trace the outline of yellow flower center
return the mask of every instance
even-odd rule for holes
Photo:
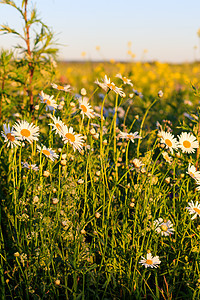
[[[146,262],[146,264],[152,265],[153,263],[153,261],[149,259],[147,259]]]
[[[68,139],[72,142],[76,141],[75,140],[75,136],[73,134],[69,133],[68,133],[65,135],[67,139]]]
[[[130,138],[134,138],[132,135],[128,134],[127,137]]]
[[[126,83],[128,82],[128,79],[125,77],[122,78],[125,84]]]
[[[168,229],[167,225],[162,225],[161,227],[162,231],[166,232]]]
[[[48,156],[50,156],[50,151],[45,149],[41,151],[43,152],[42,153]]]
[[[194,173],[190,172],[189,171],[189,175],[193,178],[195,178],[195,177]]]
[[[64,87],[63,86],[59,86],[58,84],[57,89],[60,90],[64,90]]]
[[[200,209],[199,209],[195,207],[196,208],[193,208],[195,212],[197,212],[200,216]]]
[[[86,105],[85,107],[83,104],[80,106],[83,112],[86,113],[87,111]]]
[[[29,137],[31,134],[29,130],[27,129],[22,129],[21,131],[21,135],[25,137]]]
[[[6,135],[8,140],[12,141],[12,143],[15,139],[16,138],[12,135],[10,134],[12,133],[7,133]]]
[[[111,83],[109,83],[106,85],[110,88],[108,89],[115,89],[115,85]]]
[[[50,100],[46,100],[46,104],[49,105],[51,105],[51,101]]]
[[[189,141],[185,141],[184,140],[183,145],[185,148],[190,148],[191,147],[191,143]]]
[[[44,101],[47,105],[51,105],[51,101],[48,99],[44,99]]]
[[[60,127],[59,123],[56,123],[55,125],[58,130],[61,131],[61,125]]]
[[[172,146],[172,142],[168,139],[165,139],[165,142],[167,146],[171,147]]]

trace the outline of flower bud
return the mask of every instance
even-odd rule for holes
[[[63,153],[61,157],[64,161],[65,160],[67,156],[66,152],[64,155]]]
[[[107,145],[108,143],[106,139],[104,140],[103,141],[103,145]]]
[[[55,281],[55,285],[58,285],[56,286],[60,285],[60,280],[58,279],[56,280]]]
[[[76,182],[79,184],[83,184],[84,182],[84,180],[82,179],[80,179]]]
[[[70,106],[74,108],[76,105],[74,102],[70,102]]]
[[[165,180],[165,181],[168,185],[170,182],[170,177],[166,177]]]
[[[101,215],[98,211],[97,213],[96,211],[95,216],[97,219],[100,218]]]
[[[33,199],[33,204],[38,203],[39,199],[38,195],[37,197],[36,195]]]
[[[93,128],[90,129],[90,134],[93,135],[95,135],[96,134],[96,130]]]
[[[95,175],[99,177],[101,173],[102,172],[98,171],[94,174],[97,174]]]
[[[48,171],[44,171],[43,174],[44,177],[49,177],[50,176],[50,172],[47,170]]]
[[[60,161],[61,165],[66,166],[67,162],[66,160],[62,160]]]
[[[96,140],[100,139],[99,138],[99,133],[97,133],[93,135],[93,138]]]
[[[57,198],[53,198],[52,201],[52,202],[55,206],[59,201]]]
[[[85,88],[82,88],[80,92],[82,96],[84,96],[88,93],[87,92]]]

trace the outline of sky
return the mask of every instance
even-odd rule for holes
[[[40,18],[55,32],[55,40],[60,44],[59,49],[59,59],[66,60],[108,60],[112,59],[124,61],[132,59],[127,53],[129,49],[135,56],[134,60],[169,62],[189,62],[200,58],[200,39],[196,33],[200,27],[200,0],[119,0],[72,0],[29,0],[29,7],[36,7]],[[21,31],[23,27],[23,21],[18,12],[13,8],[8,5],[0,4],[0,24],[6,24],[13,28]],[[0,35],[0,48],[9,49],[18,43],[18,39],[14,35]],[[16,4],[20,5],[21,0],[15,0]],[[95,50],[98,45],[101,50]],[[81,56],[84,51],[86,56]]]

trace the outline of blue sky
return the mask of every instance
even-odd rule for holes
[[[193,61],[195,57],[200,59],[200,41],[197,35],[197,31],[200,27],[200,0],[194,0],[132,0],[103,0],[99,1],[93,0],[29,0],[30,6],[35,5],[41,18],[47,25],[51,27],[56,34],[56,40],[64,46],[60,46],[60,58],[68,60],[77,59],[81,59],[81,53],[85,50],[87,59],[95,60],[98,59],[109,59],[124,60],[128,59],[127,51],[128,49],[128,41],[132,42],[131,50],[136,56],[135,60],[139,60],[142,58],[146,60],[154,60],[172,62]],[[13,8],[6,5],[0,4],[0,24],[8,24],[12,27],[20,29],[23,23],[19,15]],[[5,36],[0,36],[0,47],[8,48],[17,43],[17,38],[13,36]],[[96,51],[96,46],[100,46],[100,51]],[[21,3],[21,0],[16,0],[17,5]],[[144,57],[144,49],[148,50]],[[197,46],[196,51],[193,46]]]

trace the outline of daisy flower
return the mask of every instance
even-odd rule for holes
[[[71,90],[70,85],[63,86],[55,84],[56,83],[52,83],[51,86],[55,89],[60,90],[58,91],[70,92]]]
[[[132,133],[128,133],[119,131],[121,132],[119,133],[118,137],[124,139],[130,139],[134,144],[134,139],[142,139],[141,135],[140,137],[138,133],[139,132]]]
[[[3,131],[1,131],[1,134],[4,139],[4,142],[7,143],[7,147],[11,146],[11,148],[15,147],[20,146],[20,142],[17,139],[13,133],[12,135],[13,128],[14,127],[10,128],[10,125],[3,124]]]
[[[200,181],[200,171],[197,171],[195,166],[190,164],[189,162],[188,171],[186,173],[188,174],[194,179],[198,182]]]
[[[105,75],[104,80],[104,84],[111,90],[112,90],[117,94],[118,94],[122,97],[123,97],[125,93],[123,92],[122,88],[118,88],[112,81],[111,83],[110,77],[108,80],[107,75]]]
[[[162,96],[164,95],[162,90],[159,90],[158,93],[158,97],[160,98],[164,97]]]
[[[174,138],[174,135],[169,132],[162,131],[158,133],[161,137],[161,141],[160,142],[164,144],[165,144],[166,148],[170,150],[171,152],[172,153],[173,153],[173,149],[176,150],[178,149],[178,142],[176,138]]]
[[[55,132],[57,135],[58,133],[61,138],[62,134],[62,128],[66,125],[61,121],[60,117],[57,118],[51,115],[50,116],[54,123],[47,124],[53,126],[52,130],[55,130]]]
[[[107,93],[108,89],[107,85],[101,82],[99,82],[98,78],[94,83],[98,85],[100,87],[105,91],[106,91]],[[104,94],[103,97],[104,99]]]
[[[22,166],[22,168],[33,169],[31,170],[38,171],[39,169],[39,168],[36,164],[32,164],[30,165],[26,162],[21,162]]]
[[[199,204],[197,200],[195,204],[194,203],[193,201],[192,201],[188,203],[189,205],[190,206],[185,208],[188,209],[190,214],[194,214],[194,216],[190,219],[194,220],[193,219],[197,218],[198,215],[200,218],[200,202]]]
[[[45,147],[47,146],[42,145],[42,149],[38,144],[37,147],[38,152],[42,152],[45,156],[49,158],[53,161],[56,159],[54,158],[58,158],[58,156],[55,152],[55,151],[50,148]]]
[[[47,110],[54,111],[56,109],[58,105],[57,105],[55,100],[53,98],[55,97],[53,96],[54,95],[50,96],[46,94],[42,91],[41,92],[39,95],[39,97],[41,101],[41,103],[45,103],[46,105],[46,112]]]
[[[130,79],[126,79],[128,78],[122,76],[121,74],[117,74],[116,77],[120,78],[122,81],[123,79],[123,83],[126,84],[133,86],[133,84],[132,84]]]
[[[103,89],[104,89],[107,93],[108,89],[112,90],[116,93],[120,95],[122,98],[125,94],[122,90],[122,89],[117,87],[113,82],[111,82],[110,78],[108,79],[106,74],[103,80],[103,83],[98,81],[97,79],[95,82],[97,84]]]
[[[142,256],[142,258],[139,263],[140,263],[145,266],[146,269],[148,267],[155,268],[153,267],[157,268],[158,266],[161,262],[162,261],[160,261],[158,256],[153,257],[151,253],[147,253],[147,258],[146,258]]]
[[[172,157],[169,156],[167,152],[164,151],[162,154],[162,155],[166,162],[167,161],[170,165],[173,160]]]
[[[178,136],[179,138],[179,149],[180,147],[183,153],[185,152],[188,153],[193,153],[195,152],[195,148],[199,148],[199,144],[197,140],[196,141],[196,137],[193,134],[185,132],[182,132],[180,136]]]
[[[162,236],[169,236],[170,234],[174,234],[173,224],[170,220],[166,221],[168,220],[163,220],[162,218],[158,218],[158,220],[155,220],[154,223],[154,227],[157,233],[161,233]]]
[[[135,158],[132,162],[135,168],[139,168],[144,165],[139,159]]]
[[[21,122],[19,121],[18,123],[16,122],[13,127],[15,129],[10,133],[14,134],[17,139],[22,140],[26,140],[30,143],[31,143],[35,140],[36,141],[38,140],[39,132],[39,126],[35,126],[32,122],[30,125],[27,121],[23,120]]]
[[[75,134],[74,130],[73,132],[73,127],[69,127],[69,128],[65,125],[62,130],[62,135],[64,143],[66,143],[71,142],[69,143],[73,146],[74,152],[76,149],[80,152],[81,151],[83,147],[84,139],[82,135],[80,134]]]
[[[88,98],[86,97],[82,97],[84,98],[79,99],[79,108],[81,109],[81,113],[84,119],[84,115],[86,115],[89,119],[94,117],[94,111],[91,106],[88,102]]]

